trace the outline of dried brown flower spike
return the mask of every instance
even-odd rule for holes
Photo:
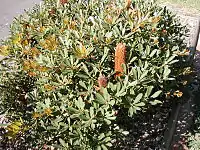
[[[69,1],[67,0],[60,0],[60,4],[63,5]]]
[[[98,78],[98,82],[99,88],[104,87],[104,89],[107,85],[107,79],[104,75],[100,75]]]
[[[122,63],[123,64],[125,64],[126,48],[126,47],[124,43],[119,43],[118,45],[117,43],[115,54],[115,62],[114,60],[115,64],[115,73],[116,71],[115,77],[120,76],[122,75],[123,71]]]

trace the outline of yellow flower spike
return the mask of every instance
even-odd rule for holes
[[[50,91],[55,90],[56,87],[48,84],[45,84],[44,87],[47,91]]]
[[[27,39],[25,40],[24,40],[21,42],[22,46],[26,47],[27,45],[28,47],[29,43]]]
[[[42,33],[44,32],[46,28],[43,26],[42,25],[39,29],[39,32]]]
[[[13,44],[16,44],[17,45],[21,43],[21,36],[23,35],[19,34],[13,39]]]
[[[2,45],[4,46],[0,46],[0,55],[3,56],[8,56],[10,52],[9,52],[8,48],[10,47],[6,45]]]
[[[38,65],[37,70],[41,72],[45,72],[49,70],[49,68],[44,66],[39,66]]]
[[[26,71],[31,69],[30,64],[30,62],[26,60],[26,61],[23,62],[23,70],[25,70]]]
[[[84,45],[81,43],[80,42],[79,46],[80,47],[75,50],[75,54],[77,57],[83,59],[81,58],[86,58],[88,54],[88,52]]]
[[[52,115],[52,110],[50,108],[46,108],[44,111],[44,115],[45,114],[48,116]]]
[[[46,41],[47,47],[47,49],[52,50],[50,51],[56,50],[58,43],[55,35],[50,36]]]
[[[42,115],[37,112],[34,112],[32,116],[34,119],[37,119],[41,117]]]
[[[75,30],[76,28],[76,23],[77,25],[76,21],[71,21],[68,27],[70,29]]]
[[[63,22],[65,25],[69,25],[69,20],[65,18],[63,21]]]

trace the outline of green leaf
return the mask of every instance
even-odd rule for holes
[[[146,55],[148,56],[150,53],[150,46],[148,44],[146,47]]]
[[[101,150],[101,146],[97,146],[96,150]]]
[[[80,109],[84,109],[85,105],[85,104],[80,96],[76,102],[75,100],[75,105]]]
[[[90,116],[93,117],[94,115],[94,107],[90,107]]]
[[[162,92],[162,90],[160,90],[156,92],[150,97],[153,98],[157,98]]]
[[[85,74],[78,73],[77,75],[79,78],[88,79],[90,77],[87,75],[83,75]]]
[[[108,150],[108,149],[103,143],[101,146],[103,150]]]
[[[167,79],[167,78],[171,72],[171,71],[167,65],[166,65],[164,69],[164,73],[163,74],[164,80]]]
[[[102,58],[101,59],[100,65],[101,64],[102,64],[107,56],[108,56],[109,49],[106,47],[104,49],[104,54]]]
[[[153,87],[154,86],[149,86],[148,85],[147,90],[145,94],[145,97],[149,97],[152,91]]]
[[[80,86],[87,90],[87,86],[86,85],[83,81],[79,81]]]
[[[144,49],[142,44],[139,43],[138,45],[138,49],[140,53],[143,53],[143,49]]]
[[[84,121],[87,121],[91,118],[87,118],[84,114],[80,114],[79,117],[80,119]]]
[[[64,147],[66,147],[66,144],[64,140],[60,138],[59,139],[60,144]]]
[[[104,120],[108,126],[109,125],[111,124],[111,121],[107,119],[104,119]]]
[[[152,51],[150,55],[150,57],[153,57],[156,53],[158,50],[156,49]]]
[[[5,127],[9,125],[10,124],[1,124],[0,122],[0,127]]]
[[[169,58],[165,63],[166,64],[170,63],[176,56],[177,55],[174,55],[170,57]]]
[[[105,104],[106,102],[106,101],[102,95],[98,93],[96,93],[96,97],[95,101],[100,104]]]
[[[140,102],[140,103],[135,104],[135,106],[141,107],[145,106],[145,103],[144,102]]]
[[[102,140],[105,136],[104,132],[103,134],[102,132],[98,137],[99,140]]]
[[[140,75],[140,80],[147,76],[148,72],[148,70],[145,70],[141,76]]]
[[[127,135],[130,133],[127,131],[123,131],[122,134]]]
[[[79,110],[76,109],[72,107],[69,107],[66,109],[73,113],[77,113],[75,114],[79,113]]]
[[[142,92],[141,94],[140,92],[135,99],[134,101],[134,105],[135,104],[139,102],[143,96]]]
[[[112,143],[109,142],[105,144],[106,146],[111,147],[112,147]]]
[[[132,117],[134,112],[135,112],[134,108],[132,107],[130,107],[128,113],[130,117]]]
[[[162,102],[158,100],[156,100],[148,102],[152,105],[155,105],[163,103]]]

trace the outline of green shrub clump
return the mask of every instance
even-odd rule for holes
[[[6,129],[5,136],[13,141],[21,141],[21,146],[29,148],[34,148],[51,147],[63,149],[87,150],[92,149],[109,149],[113,144],[117,136],[122,136],[128,133],[118,127],[115,121],[120,110],[128,111],[129,116],[133,117],[137,115],[137,111],[145,111],[149,106],[162,103],[165,98],[165,92],[167,97],[174,95],[179,97],[183,94],[180,92],[173,94],[173,87],[178,85],[178,79],[181,74],[183,66],[181,67],[188,52],[183,41],[187,29],[181,25],[173,15],[164,8],[160,8],[150,1],[142,0],[92,0],[88,1],[82,0],[45,0],[42,4],[14,20],[11,26],[11,35],[7,40],[3,41],[0,51],[4,57],[1,61],[0,98],[0,106],[3,111],[10,122]]]

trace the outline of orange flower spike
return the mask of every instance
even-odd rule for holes
[[[126,8],[129,9],[131,5],[132,0],[126,0]]]
[[[35,72],[28,72],[28,75],[31,77],[33,77],[37,75]]]
[[[38,65],[37,64],[36,62],[32,61],[29,62],[31,68],[34,69],[36,69]]]
[[[23,70],[25,70],[26,71],[31,69],[30,64],[30,62],[28,61],[24,61],[23,64]]]
[[[117,43],[115,54],[115,61],[114,59],[115,64],[115,68],[114,68],[116,73],[115,76],[115,77],[120,76],[122,75],[123,71],[122,63],[123,64],[125,64],[126,51],[126,47],[124,43],[119,43],[118,45]]]
[[[33,47],[32,49],[31,47],[32,56],[35,57],[39,55],[41,53],[37,48]]]

